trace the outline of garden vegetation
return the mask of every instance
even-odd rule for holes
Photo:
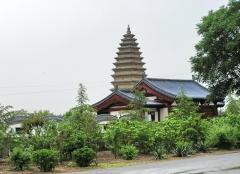
[[[64,115],[64,120],[59,122],[45,120],[44,117],[48,112],[44,111],[36,112],[28,117],[24,124],[22,132],[14,133],[2,129],[0,140],[7,143],[7,148],[10,152],[10,162],[15,170],[24,170],[29,168],[29,166],[35,165],[40,171],[45,172],[53,171],[56,166],[65,161],[71,161],[75,162],[77,166],[84,167],[89,166],[96,161],[97,153],[102,150],[109,150],[114,154],[116,158],[121,158],[127,160],[131,160],[135,158],[140,154],[152,155],[156,159],[162,159],[166,158],[170,155],[174,155],[179,157],[183,157],[200,152],[206,152],[212,149],[235,149],[240,148],[240,117],[239,110],[240,100],[230,97],[227,106],[226,110],[222,115],[213,118],[203,119],[201,114],[198,111],[198,107],[182,93],[177,99],[177,104],[172,111],[166,120],[159,122],[151,122],[140,119],[134,119],[138,111],[134,112],[134,116],[130,119],[126,119],[114,121],[109,124],[103,133],[96,121],[95,111],[90,105],[82,104],[71,109]],[[7,126],[7,122],[0,122],[4,124]],[[5,154],[1,153],[2,157]]]

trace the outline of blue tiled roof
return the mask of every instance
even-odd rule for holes
[[[130,99],[134,99],[134,95],[131,91],[119,90],[116,92],[118,93],[122,96],[124,97],[125,95],[126,98],[132,100]]]
[[[29,116],[30,117],[19,115],[15,117],[8,123],[10,124],[14,124],[21,123],[25,120],[31,117]],[[56,115],[47,115],[49,116],[45,116],[44,119],[47,120],[61,121],[63,120],[63,116],[59,115],[60,116]]]
[[[204,87],[195,81],[193,80],[187,80],[169,79],[163,79],[151,78],[147,78],[143,80],[149,85],[159,92],[171,97],[175,97],[180,94],[180,93],[183,89],[184,94],[190,98],[197,99],[206,99],[206,97],[210,94],[207,88]]]
[[[126,97],[130,100],[134,99],[135,96],[134,95],[131,91],[128,91],[118,90],[118,93],[120,93],[122,97],[124,95]],[[147,100],[146,103],[148,105],[160,105],[162,104],[158,102],[153,100]]]

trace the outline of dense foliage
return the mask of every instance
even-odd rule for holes
[[[126,160],[132,160],[137,156],[138,152],[137,148],[135,146],[131,145],[124,145],[126,146],[122,146],[119,152],[121,157]]]
[[[95,112],[91,105],[83,104],[82,105],[71,109],[71,110],[64,115],[65,119],[63,123],[60,126],[60,137],[59,137],[63,143],[62,151],[65,155],[66,153],[66,158],[69,157],[71,158],[71,154],[74,150],[87,146],[95,150],[95,151],[98,150],[102,135],[100,131],[100,128],[96,121],[96,117]]]
[[[164,158],[166,154],[174,154],[177,156],[186,156],[196,152],[204,152],[211,148],[239,148],[240,126],[240,115],[235,115],[227,114],[209,120],[201,118],[201,115],[198,111],[198,109],[194,103],[182,94],[177,99],[177,105],[166,120],[159,122],[154,122],[131,120],[120,120],[110,124],[104,134],[104,138],[108,149],[110,149],[116,157],[121,155],[121,148],[125,147],[130,145],[136,147],[141,154],[153,154],[158,159]]]
[[[45,172],[49,172],[53,171],[56,166],[58,163],[58,155],[57,151],[49,149],[42,149],[35,151],[33,154],[33,162],[37,165],[40,170],[40,171]]]
[[[207,83],[211,89],[213,93],[212,97],[216,98],[226,96],[230,92],[236,92],[239,96],[240,92],[240,58],[240,15],[239,11],[240,7],[240,0],[231,0],[227,6],[223,6],[219,9],[215,11],[210,11],[208,15],[202,18],[202,22],[197,25],[198,32],[201,37],[201,39],[195,47],[197,52],[195,56],[191,58],[192,65],[192,69],[195,73],[196,77],[203,82]]]
[[[96,157],[96,153],[92,148],[84,147],[83,148],[75,150],[74,152],[73,150],[73,157],[76,162],[78,166],[83,167],[87,167],[93,162]]]
[[[233,95],[229,95],[228,97],[227,104],[226,113],[232,115],[240,115],[240,98],[236,98],[235,96],[235,99]]]
[[[96,120],[95,110],[89,105],[83,103],[71,109],[64,114],[64,120],[59,122],[44,119],[50,113],[47,111],[41,111],[28,114],[22,132],[15,133],[11,131],[6,132],[8,123],[1,123],[5,125],[0,132],[0,142],[7,146],[10,151],[10,160],[16,170],[23,170],[27,168],[29,163],[34,163],[42,172],[52,171],[59,162],[74,160],[78,166],[83,167],[89,166],[97,157],[97,152],[100,150],[98,146],[103,146],[114,154],[116,158],[119,157],[127,160],[131,160],[135,158],[140,154],[152,155],[157,159],[162,159],[171,154],[181,157],[190,155],[194,153],[207,151],[212,148],[219,149],[229,149],[240,148],[240,119],[239,108],[240,106],[239,99],[233,97],[229,99],[226,110],[224,114],[210,119],[203,119],[195,103],[185,96],[183,91],[176,99],[176,104],[167,118],[160,122],[155,122],[145,121],[140,114],[140,119],[136,118],[138,113],[128,119],[119,119],[108,124],[105,131],[101,132]],[[136,102],[134,108],[141,111],[141,102]]]
[[[240,146],[240,115],[226,115],[228,116],[223,116],[219,118],[216,118],[210,121],[210,122],[212,126],[209,128],[206,143],[209,147],[216,147],[220,149],[224,149],[239,148]]]
[[[31,161],[31,154],[28,150],[18,147],[16,148],[14,148],[13,151],[10,156],[10,160],[15,169],[15,170],[19,170],[21,171],[28,168],[28,166]]]

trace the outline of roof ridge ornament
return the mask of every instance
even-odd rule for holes
[[[131,34],[130,25],[128,25],[127,30],[127,34]]]

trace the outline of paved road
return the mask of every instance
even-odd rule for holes
[[[240,174],[240,152],[233,152],[226,154],[212,154],[200,156],[192,158],[188,158],[184,159],[167,161],[163,161],[145,164],[140,164],[132,166],[112,168],[108,169],[98,169],[85,172],[75,172],[70,174]]]

